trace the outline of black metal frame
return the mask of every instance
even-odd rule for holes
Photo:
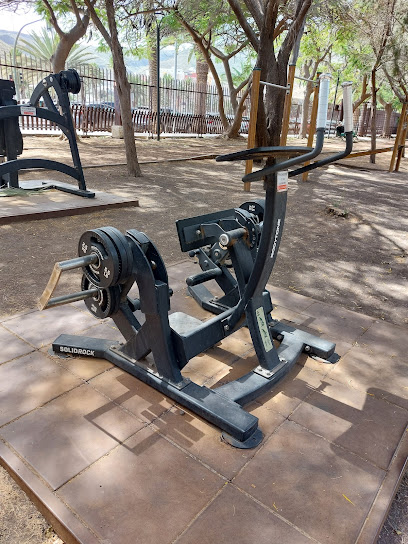
[[[333,343],[273,320],[271,298],[266,286],[274,265],[281,240],[286,210],[288,183],[288,168],[317,156],[323,147],[324,126],[317,130],[316,148],[310,149],[292,148],[277,147],[248,150],[237,154],[221,156],[217,160],[251,159],[261,154],[268,159],[266,167],[242,179],[264,180],[266,200],[245,204],[241,207],[178,221],[177,226],[181,249],[198,258],[202,271],[186,279],[190,292],[199,303],[214,313],[214,317],[204,322],[180,312],[169,315],[171,292],[165,265],[157,249],[145,234],[131,229],[124,235],[110,227],[88,231],[82,236],[79,245],[79,259],[57,263],[41,302],[43,308],[85,298],[90,312],[99,317],[111,316],[124,338],[124,344],[82,336],[62,335],[53,342],[54,352],[104,358],[148,384],[222,429],[224,440],[239,448],[254,448],[262,439],[257,418],[242,407],[268,391],[289,372],[303,352],[333,364],[337,359]],[[191,359],[237,331],[244,326],[248,327],[259,364],[250,373],[214,389],[199,385],[184,377],[181,372]],[[50,299],[61,270],[83,267],[86,288],[82,293]],[[225,295],[217,300],[203,284],[214,278]],[[138,286],[139,298],[134,300],[129,297],[129,292],[135,282]],[[338,154],[319,162],[327,163],[336,160]],[[145,358],[152,353],[153,363]],[[229,273],[229,267],[233,267],[235,275]],[[110,302],[102,307],[102,300]],[[274,340],[281,343],[275,348]]]
[[[59,126],[69,142],[73,163],[73,167],[57,161],[42,159],[17,159],[17,153],[8,154],[6,162],[0,165],[0,178],[7,182],[10,187],[19,187],[18,174],[20,170],[40,168],[59,171],[77,180],[78,184],[78,189],[67,184],[52,183],[46,186],[92,199],[96,194],[87,190],[76,140],[76,135],[72,118],[68,92],[78,93],[80,89],[80,81],[78,73],[71,69],[46,76],[36,87],[31,96],[29,104],[21,105],[16,104],[0,106],[0,120],[6,123],[23,115],[37,117],[51,121]],[[58,99],[59,112],[48,91],[52,87],[55,91]],[[44,101],[46,108],[38,106],[41,99]],[[9,148],[13,147],[12,142]]]

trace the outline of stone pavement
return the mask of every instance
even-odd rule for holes
[[[121,337],[112,323],[95,321],[81,302],[43,312],[33,311],[7,318],[0,323],[0,460],[40,509],[66,543],[102,544],[232,543],[236,544],[373,543],[382,524],[408,456],[408,337],[406,329],[277,288],[270,287],[277,317],[336,342],[341,361],[334,365],[324,364],[304,356],[289,374],[275,389],[247,407],[260,421],[265,440],[253,450],[235,449],[221,441],[219,430],[106,361],[83,358],[58,358],[49,353],[50,343],[61,333],[78,333],[117,340]],[[214,387],[236,378],[257,364],[247,329],[243,329],[190,362],[182,373],[199,383]],[[186,295],[184,280],[191,270],[189,261],[168,268],[173,295],[172,311],[182,310],[203,320],[210,316]]]

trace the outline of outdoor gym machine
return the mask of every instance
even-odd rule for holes
[[[228,161],[267,158],[266,167],[243,177],[252,181],[264,180],[265,200],[244,203],[241,207],[177,221],[177,228],[181,249],[192,257],[197,257],[202,270],[186,279],[189,291],[200,304],[216,315],[204,322],[181,312],[169,313],[171,292],[165,265],[155,245],[144,233],[132,229],[123,234],[115,228],[107,227],[87,231],[79,238],[79,258],[57,263],[40,301],[43,309],[83,299],[89,311],[97,318],[111,317],[125,339],[123,343],[83,336],[61,335],[52,343],[53,350],[58,353],[103,358],[121,368],[222,429],[224,440],[238,448],[254,448],[262,439],[257,418],[244,410],[243,406],[272,389],[273,385],[286,375],[303,352],[331,363],[336,361],[335,344],[273,320],[271,298],[266,286],[273,268],[281,239],[286,210],[288,186],[288,168],[315,158],[321,151],[324,141],[329,85],[329,76],[322,75],[320,87],[320,109],[318,114],[316,144],[315,148],[295,147],[268,147],[251,149],[218,157],[217,161]],[[250,373],[214,389],[198,385],[182,375],[181,371],[193,357],[207,350],[244,326],[248,327],[259,363]],[[83,268],[81,291],[74,294],[51,298],[62,271]],[[203,284],[214,279],[225,295],[217,300]],[[351,88],[346,86],[349,99],[346,106],[346,129],[351,132]],[[135,283],[138,288],[138,298],[129,297],[129,292]],[[307,166],[311,169],[331,161],[326,159]],[[275,348],[274,341],[281,343]]]
[[[45,77],[35,88],[28,104],[20,105],[12,98],[15,94],[15,87],[14,82],[6,80],[0,80],[0,154],[6,157],[7,161],[0,165],[0,185],[12,188],[19,188],[18,171],[26,169],[35,169],[39,168],[59,171],[74,178],[78,183],[78,188],[60,182],[42,183],[39,187],[44,186],[90,198],[94,197],[95,193],[87,190],[78,150],[75,131],[72,118],[68,93],[78,94],[81,88],[81,83],[79,75],[73,68]],[[51,121],[59,126],[69,142],[73,163],[73,167],[57,161],[37,158],[20,159],[16,157],[21,154],[23,149],[22,135],[18,123],[18,116],[36,117]],[[49,90],[54,90],[57,98],[58,108],[49,94]],[[44,101],[45,107],[40,107],[40,101]]]

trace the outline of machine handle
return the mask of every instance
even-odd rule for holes
[[[186,280],[186,284],[189,286],[194,286],[205,282],[214,279],[222,274],[222,270],[219,268],[215,268],[187,277]]]
[[[342,84],[343,90],[343,99],[344,121],[344,131],[345,133],[353,131],[353,114],[352,91],[352,82],[345,82]]]
[[[325,73],[320,75],[319,94],[318,110],[317,114],[316,125],[316,131],[320,128],[326,129],[327,115],[328,106],[329,92],[330,81],[331,77],[330,74]]]

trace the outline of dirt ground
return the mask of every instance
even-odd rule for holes
[[[310,174],[308,183],[296,178],[291,178],[284,236],[276,265],[271,280],[276,285],[328,303],[408,327],[408,296],[407,283],[408,241],[408,159],[403,159],[400,173],[387,173],[391,153],[377,154],[375,166],[370,164],[367,157],[351,159]],[[155,242],[168,266],[189,258],[180,251],[175,225],[175,220],[238,206],[246,200],[263,197],[262,183],[252,183],[251,193],[244,193],[241,178],[244,172],[244,163],[217,163],[212,160],[142,164],[143,178],[130,178],[126,171],[123,142],[106,137],[94,137],[80,141],[79,148],[89,189],[139,197],[140,207],[105,211],[63,218],[24,222],[0,226],[0,275],[1,279],[0,318],[35,307],[50,274],[54,262],[76,256],[78,239],[85,230],[110,225],[125,231],[131,227],[143,231]],[[0,504],[0,544],[49,543],[58,541],[34,507],[22,506],[25,497],[4,472],[0,470],[0,495],[6,497]],[[164,139],[159,142],[148,140],[136,140],[140,162],[228,152],[245,148],[246,141],[227,142],[221,139]],[[379,540],[383,544],[408,543],[408,482],[406,478]],[[68,144],[55,137],[25,137],[24,157],[40,157],[69,161]],[[66,177],[55,172],[21,174],[21,179],[57,179],[67,181]],[[61,287],[66,291],[78,288],[78,276],[72,274]],[[333,138],[328,141],[327,149],[338,149],[345,144]],[[354,150],[368,149],[368,141],[358,141]],[[392,141],[378,141],[378,147],[389,147]],[[327,207],[335,208],[341,215],[327,213]],[[303,141],[295,140],[293,145],[303,145]],[[34,204],[36,195],[27,196]]]

